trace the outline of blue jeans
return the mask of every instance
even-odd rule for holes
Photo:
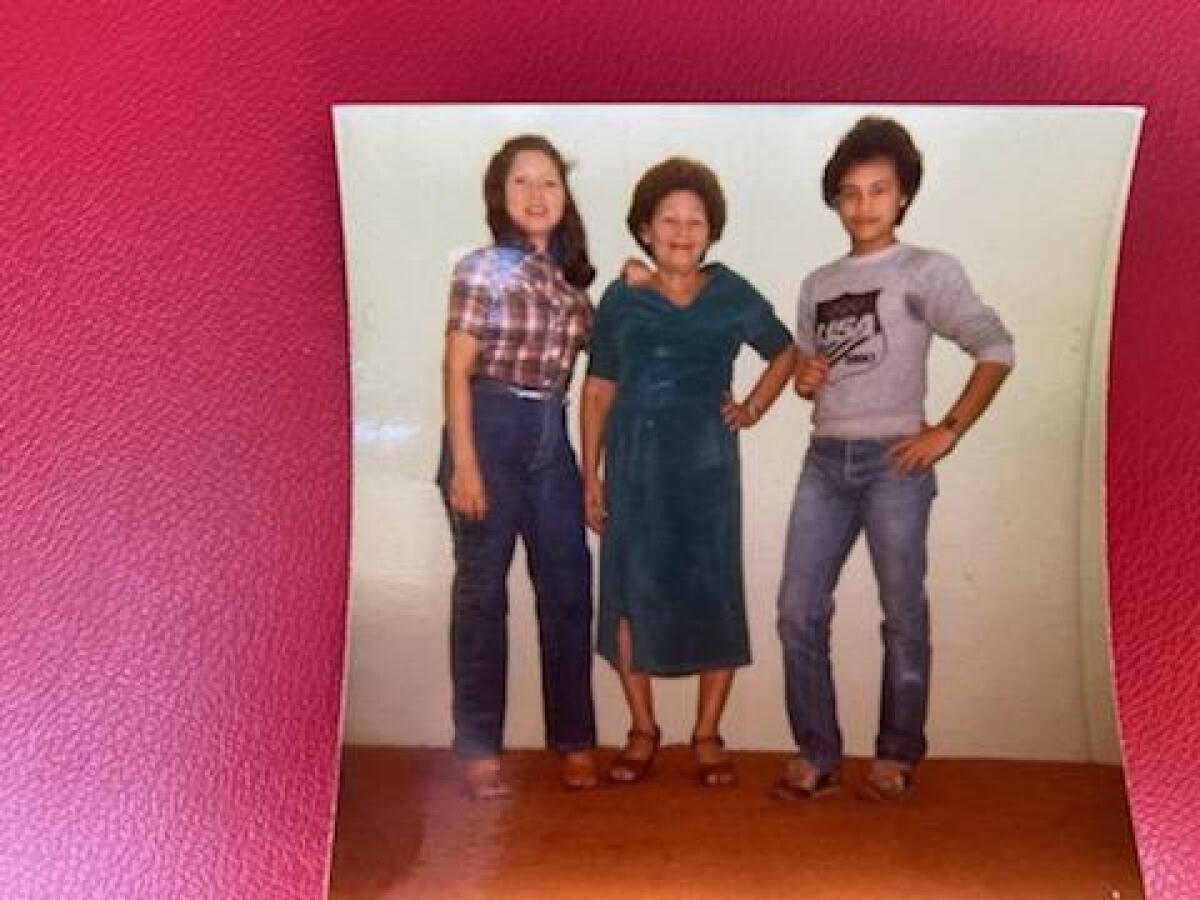
[[[925,734],[930,666],[928,599],[925,588],[927,531],[931,504],[937,489],[931,468],[900,476],[892,469],[886,450],[895,441],[814,438],[804,460],[789,523],[783,576],[779,593],[778,628],[784,652],[787,711],[799,754],[823,773],[840,767],[842,748],[830,662],[830,627],[834,609],[833,592],[849,552],[860,532],[865,531],[884,616],[881,629],[884,652],[883,678],[876,757],[915,765],[927,750]]]
[[[470,521],[449,510],[449,488],[453,465],[444,435],[438,479],[450,518],[456,567],[452,591],[451,652],[455,751],[464,759],[496,756],[502,750],[507,678],[507,578],[518,534],[522,538],[536,598],[547,745],[561,752],[590,749],[596,741],[591,681],[591,558],[585,539],[581,478],[566,431],[564,402],[560,395],[522,396],[502,383],[477,379],[472,386],[474,438],[488,501],[487,515],[480,521]]]

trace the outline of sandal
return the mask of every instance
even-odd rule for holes
[[[507,797],[512,793],[511,788],[501,775],[499,759],[480,759],[467,762],[464,769],[464,779],[467,792],[473,800],[483,802]]]
[[[773,799],[784,801],[792,801],[804,799],[814,799],[837,791],[841,784],[840,770],[820,772],[806,760],[799,756],[789,761],[786,775],[774,783],[769,793]]]
[[[732,762],[727,757],[723,757],[719,762],[702,762],[697,760],[696,778],[702,787],[729,787],[736,784],[737,778]],[[725,744],[721,735],[703,736],[693,735],[691,745],[694,754],[700,746],[712,746],[722,750]]]
[[[611,781],[622,783],[632,783],[645,779],[657,754],[661,740],[661,729],[656,725],[653,731],[647,731],[634,727],[628,732],[626,744],[610,764],[607,775]],[[637,739],[650,744],[650,753],[644,757],[630,755],[629,750]]]
[[[563,754],[560,775],[562,786],[566,789],[572,791],[586,790],[596,788],[599,784],[599,777],[593,754],[589,751],[578,751]]]

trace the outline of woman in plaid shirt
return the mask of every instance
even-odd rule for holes
[[[483,177],[487,221],[496,243],[470,253],[456,264],[451,281],[444,361],[445,430],[438,479],[451,520],[456,567],[452,608],[452,649],[454,748],[464,762],[467,787],[477,800],[509,794],[500,766],[504,717],[507,652],[507,575],[518,534],[523,539],[536,598],[548,744],[562,755],[562,782],[570,789],[594,788],[598,780],[593,757],[595,727],[591,685],[591,559],[585,540],[581,478],[565,427],[564,399],[577,354],[588,340],[594,314],[586,290],[596,274],[588,258],[584,226],[568,189],[564,159],[545,138],[525,134],[507,141],[491,160]]]

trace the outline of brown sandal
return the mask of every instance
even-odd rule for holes
[[[732,762],[726,757],[719,762],[709,763],[697,761],[696,777],[701,787],[730,787],[736,784],[737,778]],[[702,737],[693,735],[691,742],[693,753],[701,746],[714,746],[720,749],[724,749],[724,741],[720,735],[706,736]]]
[[[656,725],[653,732],[635,728],[629,730],[625,746],[609,765],[608,776],[611,781],[621,783],[632,783],[642,780],[648,775],[658,751],[661,740],[661,730]],[[628,754],[633,741],[641,739],[651,745],[649,756],[644,757],[635,757]]]
[[[837,791],[841,787],[840,776],[836,773],[825,773],[817,778],[811,787],[793,784],[785,778],[778,779],[772,786],[769,795],[772,799],[784,801],[794,801],[802,799],[815,799]]]
[[[837,769],[823,773],[802,757],[797,756],[789,760],[785,775],[774,783],[769,794],[773,799],[787,801],[818,798],[837,791],[841,785],[841,772]]]

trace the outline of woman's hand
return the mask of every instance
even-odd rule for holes
[[[894,444],[888,452],[897,472],[906,475],[916,470],[928,468],[951,451],[957,443],[958,435],[945,425],[929,426],[925,424],[919,434]]]
[[[758,422],[762,414],[761,408],[753,401],[748,399],[740,404],[733,401],[731,395],[727,392],[722,396],[721,409],[721,415],[728,428],[732,431],[736,431],[751,427]]]
[[[477,466],[455,466],[450,483],[450,506],[452,511],[469,520],[477,521],[483,519],[487,512],[487,499],[485,486],[480,472]]]
[[[649,284],[654,274],[653,270],[640,260],[631,257],[622,265],[621,278],[628,286],[639,287]]]
[[[585,479],[584,486],[584,494],[585,516],[588,526],[598,534],[602,534],[607,516],[604,504],[604,490],[603,483],[598,477],[590,477]]]

